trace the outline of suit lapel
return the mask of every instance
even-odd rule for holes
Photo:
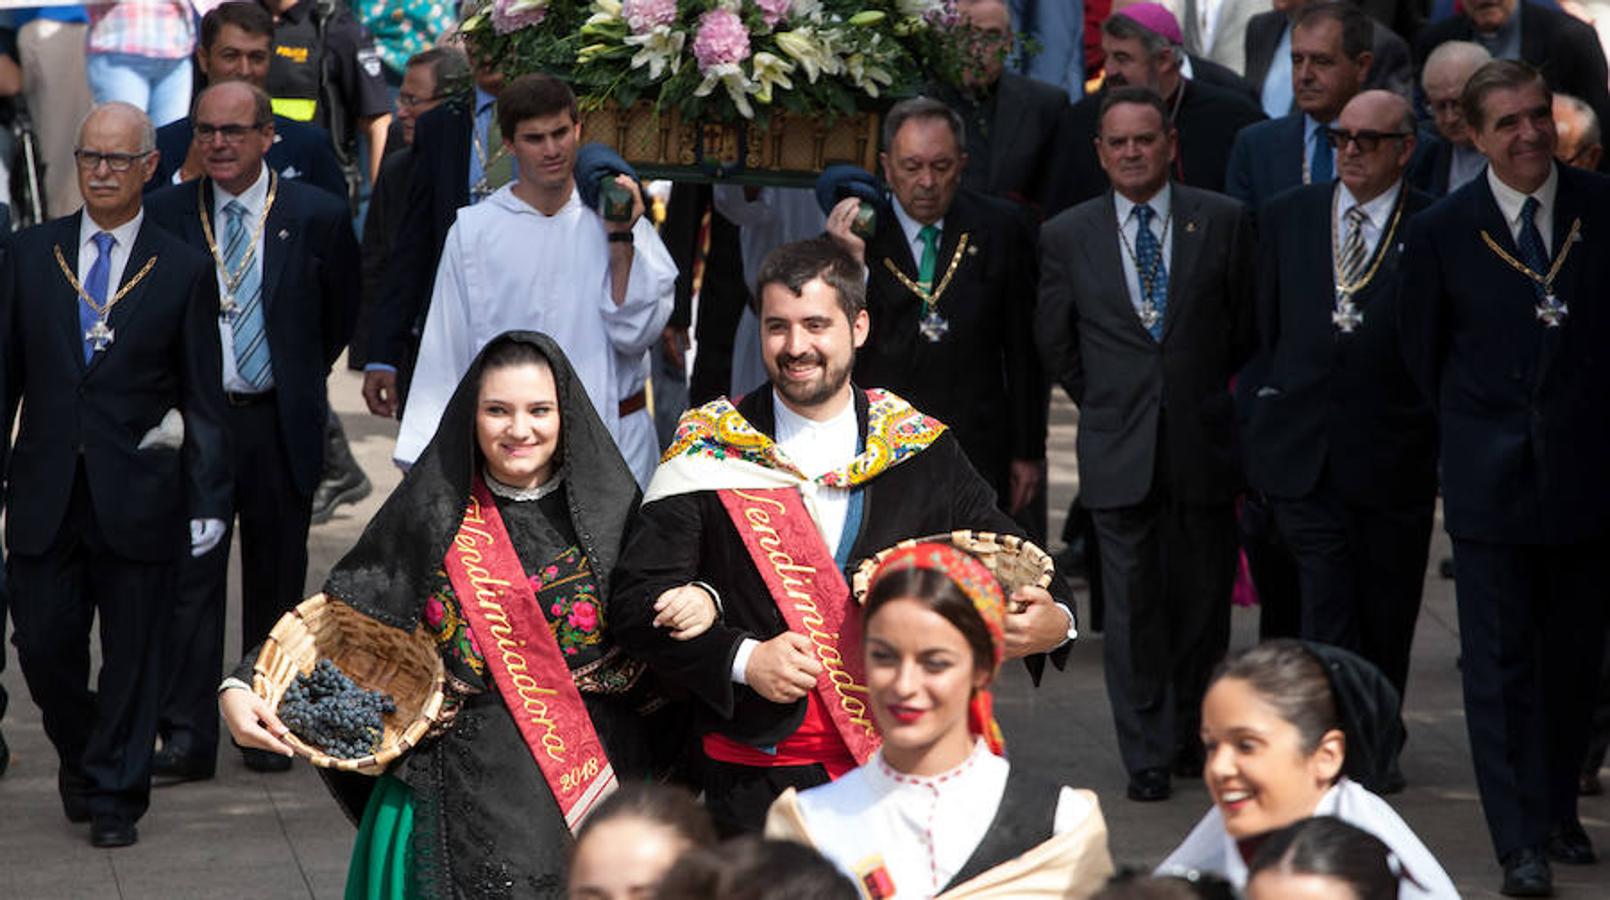
[[[262,237],[262,305],[265,313],[273,307],[277,287],[290,245],[301,237],[290,229],[292,217],[286,209],[287,197],[282,193],[278,193],[275,204],[269,210]]]
[[[1172,243],[1172,264],[1170,268],[1167,292],[1167,307],[1165,311],[1162,338],[1166,340],[1183,312],[1181,307],[1188,295],[1184,287],[1194,276],[1206,230],[1199,218],[1199,208],[1194,199],[1183,193],[1179,184],[1175,183],[1171,188],[1170,216],[1172,221],[1171,237]]]
[[[900,271],[907,274],[913,281],[918,279],[918,267],[899,221],[893,209],[893,205],[896,201],[891,198],[889,205],[886,210],[880,211],[878,228],[874,236],[874,252],[878,257],[890,259]]]
[[[1016,136],[1023,126],[1023,115],[1019,114],[1017,99],[1019,85],[1014,75],[1006,72],[999,80],[998,92],[995,102],[995,111],[991,125],[995,133],[991,137],[989,185],[998,185],[1008,180],[1006,169],[1020,158],[1015,154],[1008,154],[1005,150],[1016,146]]]
[[[79,308],[83,301],[59,268],[53,255],[48,265],[57,269],[51,283],[55,286],[47,294],[47,301],[53,309],[52,314],[60,324],[71,358],[75,360],[81,374],[84,370],[83,347],[83,331],[79,316]],[[81,222],[83,214],[82,210],[61,220],[53,246],[59,247],[68,270],[77,278],[77,271]]]
[[[1126,251],[1122,246],[1113,188],[1109,188],[1093,223],[1094,233],[1086,240],[1080,242],[1090,257],[1090,272],[1107,275],[1107,283],[1095,294],[1099,298],[1113,297],[1114,314],[1129,327],[1140,340],[1152,341],[1151,335],[1141,322],[1130,293],[1123,262]]]
[[[1565,243],[1573,222],[1584,216],[1579,194],[1572,189],[1573,175],[1565,166],[1557,166],[1559,177],[1557,187],[1550,248],[1553,254],[1550,263],[1567,249]],[[1569,249],[1570,254],[1565,260],[1553,286],[1557,298],[1569,308],[1573,302],[1584,305],[1591,300],[1592,289],[1582,284],[1579,273],[1583,272],[1582,255],[1590,249],[1581,245]],[[1541,389],[1572,323],[1568,316],[1562,327],[1544,329],[1538,375],[1533,389]],[[1581,243],[1586,243],[1587,237],[1585,233],[1580,236]]]

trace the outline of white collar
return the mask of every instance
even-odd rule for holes
[[[1539,215],[1546,211],[1552,214],[1558,186],[1558,166],[1551,163],[1550,173],[1542,185],[1535,191],[1530,194],[1522,193],[1501,180],[1489,164],[1487,171],[1487,181],[1506,223],[1513,225],[1519,221],[1524,203],[1527,197],[1535,197],[1539,203]],[[1545,235],[1544,239],[1546,244],[1549,237]]]
[[[853,394],[843,410],[826,420],[817,420],[806,417],[789,408],[774,387],[773,392],[777,429],[780,437],[783,431],[794,433],[805,431],[819,431],[831,433],[847,430],[854,432],[858,429],[855,405]]]
[[[260,213],[266,201],[269,182],[269,171],[266,163],[261,163],[258,176],[251,185],[238,195],[231,194],[215,181],[212,182],[215,214],[220,215],[230,200],[237,200],[247,209],[249,217]]]
[[[1333,123],[1321,123],[1305,112],[1303,113],[1304,129],[1304,137],[1305,147],[1311,144],[1313,134],[1316,130],[1329,127]]]
[[[483,477],[489,491],[496,496],[518,502],[539,500],[555,492],[563,484],[565,473],[562,466],[544,482],[534,487],[526,488],[509,485],[497,480],[488,467],[483,467]]]
[[[144,212],[142,206],[133,218],[109,231],[115,242],[114,246],[129,250],[143,221]],[[87,210],[82,210],[79,238],[80,255],[82,259],[84,249],[93,245],[93,237],[105,230],[94,221]]]
[[[913,245],[918,242],[920,230],[925,226],[918,222],[905,211],[898,198],[894,196],[892,205],[898,222],[904,234],[908,245]],[[931,224],[943,233],[944,218],[942,217]]]
[[[955,780],[970,773],[980,759],[992,755],[982,738],[977,738],[967,758],[950,770],[931,776],[912,775],[900,772],[888,764],[880,747],[865,769],[874,781],[892,790],[896,785],[914,785],[932,787]]]
[[[1371,224],[1383,228],[1397,201],[1403,183],[1401,177],[1397,182],[1367,203],[1359,204],[1346,186],[1339,178],[1336,183],[1338,192],[1337,214],[1344,217],[1347,210],[1355,205],[1359,205]]]
[[[1168,221],[1171,199],[1171,184],[1166,180],[1162,187],[1145,202],[1153,211],[1158,221]],[[1140,205],[1130,200],[1121,193],[1114,189],[1113,194],[1116,213],[1120,228],[1126,224],[1136,206]]]
[[[557,219],[582,206],[578,188],[573,181],[572,190],[565,204],[552,216],[546,215],[533,206],[514,194],[514,187],[519,179],[510,181],[487,198],[483,203],[490,202],[503,209],[519,214],[529,214],[545,219]]]

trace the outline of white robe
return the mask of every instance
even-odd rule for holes
[[[857,884],[877,855],[894,884],[898,900],[934,897],[961,869],[985,835],[1001,803],[1009,770],[1008,761],[991,753],[980,740],[968,760],[950,772],[928,778],[897,774],[883,762],[881,751],[863,765],[832,782],[798,793],[798,808],[816,848]],[[1093,803],[1066,787],[1061,787],[1052,830],[1058,835],[1078,827],[1095,809]]]
[[[555,216],[546,216],[514,195],[511,183],[476,205],[460,209],[445,243],[394,456],[402,464],[411,466],[432,438],[445,406],[470,363],[485,344],[507,330],[529,330],[547,333],[560,345],[641,486],[648,484],[660,449],[646,409],[621,419],[618,404],[644,386],[648,369],[647,350],[660,335],[672,311],[677,268],[646,216],[634,225],[634,254],[624,303],[617,307],[612,300],[607,236],[599,214],[583,205],[577,191]]]
[[[1399,900],[1457,900],[1460,896],[1448,875],[1430,852],[1387,802],[1362,786],[1344,777],[1322,796],[1312,816],[1333,816],[1372,834],[1386,844],[1412,879],[1404,878],[1399,890]],[[1225,830],[1221,813],[1215,805],[1197,824],[1178,848],[1169,855],[1158,868],[1159,875],[1171,870],[1186,869],[1217,873],[1231,881],[1238,890],[1244,890],[1248,876],[1247,866],[1238,849],[1236,841]]]

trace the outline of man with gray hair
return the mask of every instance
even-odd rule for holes
[[[210,261],[146,219],[141,188],[157,166],[154,131],[144,112],[124,102],[96,106],[81,125],[75,155],[83,210],[17,234],[0,268],[0,433],[9,436],[19,402],[24,410],[16,444],[9,446],[5,500],[14,640],[23,673],[59,759],[58,785],[65,814],[72,822],[92,822],[90,841],[97,847],[127,846],[137,841],[135,823],[148,807],[159,697],[160,659],[176,568],[182,559],[211,551],[224,535],[229,469],[215,289]],[[102,663],[95,691],[90,690],[89,630],[99,616]]]
[[[1603,151],[1600,122],[1593,109],[1580,99],[1568,94],[1554,94],[1553,99],[1553,112],[1558,138],[1555,153],[1556,159],[1563,164],[1591,171],[1597,170],[1601,162]]]
[[[1474,72],[1492,58],[1488,50],[1479,44],[1467,41],[1448,41],[1435,49],[1427,58],[1421,78],[1426,107],[1431,113],[1437,136],[1428,149],[1418,155],[1410,175],[1410,181],[1435,196],[1441,196],[1457,189],[1480,174],[1487,160],[1473,144],[1473,136],[1463,116],[1461,97],[1466,83]]]

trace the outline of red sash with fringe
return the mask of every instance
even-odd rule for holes
[[[464,616],[503,699],[573,833],[594,806],[617,787],[616,778],[568,666],[551,632],[485,484],[477,475],[465,515],[446,557],[446,569]]]
[[[717,491],[749,554],[791,631],[809,637],[823,670],[813,691],[857,763],[864,765],[882,741],[870,716],[861,644],[859,615],[852,607],[849,588],[796,489],[729,489]]]

